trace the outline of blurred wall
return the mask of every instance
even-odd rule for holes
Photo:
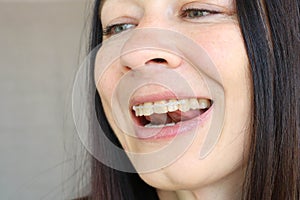
[[[0,0],[0,96],[1,100],[0,109],[0,199],[20,199],[24,200],[47,199],[65,199],[66,189],[62,189],[63,177],[63,165],[66,161],[64,146],[65,142],[65,121],[66,112],[70,112],[72,82],[79,65],[80,50],[86,46],[83,42],[86,38],[83,33],[84,25],[90,3],[85,0],[35,0]]]

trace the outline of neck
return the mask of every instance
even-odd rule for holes
[[[243,179],[241,178],[244,173],[242,172],[236,172],[232,174],[231,174],[219,181],[205,186],[200,187],[196,189],[187,189],[183,190],[169,191],[157,190],[160,200],[212,200],[210,199],[219,200],[237,200],[241,199],[242,193],[242,189]]]

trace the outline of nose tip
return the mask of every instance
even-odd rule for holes
[[[174,53],[158,49],[139,49],[132,51],[121,56],[121,64],[122,66],[130,69],[134,69],[138,67],[152,64],[156,64],[163,65],[170,68],[175,68],[179,67],[182,61],[182,58]]]
[[[182,61],[181,52],[178,48],[176,42],[170,37],[170,33],[162,30],[152,29],[144,28],[146,29],[139,29],[131,33],[123,44],[120,54],[121,54],[120,61],[123,68],[130,69],[134,69],[134,68],[152,64],[156,64],[163,65],[170,68],[176,68],[181,65]]]

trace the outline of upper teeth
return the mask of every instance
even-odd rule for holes
[[[149,116],[155,113],[158,114],[163,114],[169,112],[173,112],[179,110],[183,112],[186,112],[192,109],[192,110],[199,109],[205,109],[210,108],[211,104],[210,100],[206,99],[202,99],[190,98],[192,99],[188,99],[176,100],[175,99],[169,100],[165,100],[153,102],[147,102],[133,107],[136,116]]]

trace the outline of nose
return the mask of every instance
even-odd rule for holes
[[[131,52],[125,53],[125,54],[121,56],[121,64],[122,66],[127,68],[134,69],[141,66],[152,64],[157,64],[164,65],[167,67],[172,68],[176,68],[180,66],[181,62],[181,58],[177,55],[173,54],[175,53],[165,51],[160,49],[136,49]]]
[[[170,68],[176,68],[180,66],[182,62],[182,59],[174,41],[169,41],[167,35],[164,34],[158,31],[151,31],[147,32],[147,30],[139,30],[132,35],[123,46],[121,55],[120,60],[122,67],[129,69],[134,69],[138,67],[147,65],[152,64],[156,64],[163,65]]]

